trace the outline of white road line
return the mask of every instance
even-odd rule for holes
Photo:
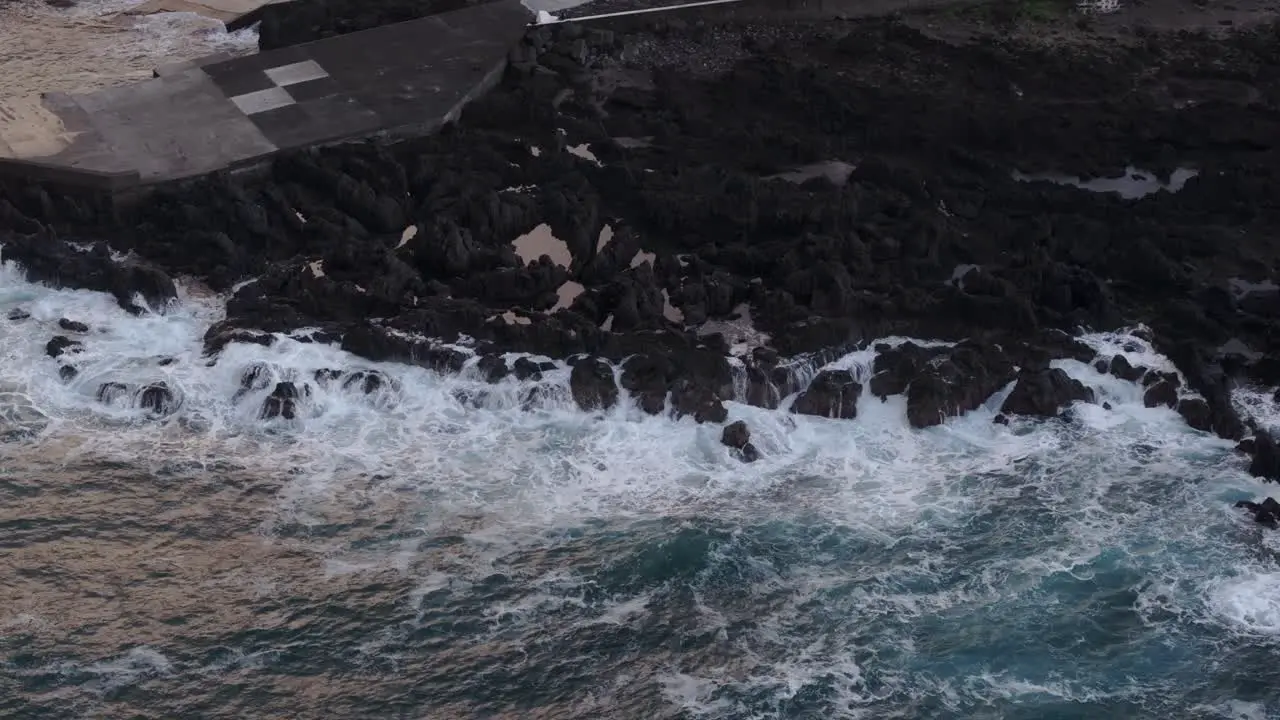
[[[633,10],[569,18],[560,18],[552,15],[549,20],[540,19],[536,24],[542,25],[547,24],[557,24],[567,22],[577,22],[640,14],[662,12],[685,8],[720,5],[740,2],[744,0],[703,0],[703,1],[683,4]]]

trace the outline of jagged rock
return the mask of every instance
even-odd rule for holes
[[[283,418],[287,420],[295,419],[298,415],[298,403],[302,397],[311,395],[309,385],[303,385],[301,392],[293,382],[278,382],[272,392],[263,402],[259,415],[261,419]]]
[[[65,331],[79,333],[87,333],[89,329],[88,325],[80,322],[74,321],[64,317],[59,319],[59,327]]]
[[[1207,402],[1200,398],[1183,398],[1177,402],[1176,411],[1182,416],[1189,426],[1197,430],[1208,432],[1213,431],[1213,414]]]
[[[679,378],[671,390],[672,405],[675,417],[692,415],[697,423],[720,423],[727,419],[727,412],[714,390],[687,378]]]
[[[1254,438],[1254,444],[1249,471],[1251,475],[1273,482],[1280,482],[1280,451],[1270,433],[1263,431],[1258,431]]]
[[[317,385],[321,387],[326,387],[332,383],[342,378],[346,374],[342,370],[327,368],[322,368],[313,372],[313,378]]]
[[[5,258],[19,262],[28,280],[46,283],[56,287],[82,288],[113,294],[120,306],[134,313],[142,311],[134,302],[135,296],[141,296],[144,301],[154,306],[162,306],[176,298],[176,286],[168,275],[152,265],[133,261],[117,261],[104,243],[96,243],[87,252],[74,248],[61,240],[35,235],[23,236],[19,235],[6,237]]]
[[[1175,390],[1181,387],[1181,380],[1176,372],[1164,372],[1152,370],[1146,373],[1141,380],[1144,387],[1150,387],[1163,381],[1172,386]]]
[[[556,369],[555,363],[547,361],[536,362],[526,357],[519,357],[512,364],[513,371],[517,379],[521,381],[537,381],[542,379],[543,373]]]
[[[1256,522],[1274,528],[1280,523],[1280,503],[1273,498],[1268,497],[1259,503],[1243,500],[1235,503],[1235,508],[1244,509],[1251,513]]]
[[[59,367],[59,378],[65,382],[69,382],[75,378],[78,374],[78,370],[74,367],[69,365],[63,365]]]
[[[667,356],[652,354],[637,354],[627,359],[622,365],[621,384],[636,400],[638,406],[648,414],[657,415],[665,409],[669,384],[676,373],[676,368]]]
[[[619,393],[618,388],[614,381],[613,369],[609,364],[597,358],[587,358],[574,365],[570,378],[570,388],[572,396],[579,408],[586,411],[607,410],[616,405]]]
[[[458,372],[473,354],[438,345],[468,338],[477,354],[533,353],[561,360],[584,353],[618,364],[638,354],[665,357],[673,368],[633,382],[632,396],[649,412],[662,412],[678,379],[724,404],[730,370],[706,359],[748,339],[703,331],[705,322],[735,320],[746,305],[755,331],[795,365],[893,335],[959,342],[954,348],[903,350],[877,360],[867,384],[876,397],[905,393],[910,424],[924,428],[978,407],[1022,371],[1042,371],[1060,357],[1113,367],[1069,335],[1083,328],[1149,327],[1134,332],[1169,357],[1201,400],[1175,403],[1190,423],[1229,438],[1243,437],[1245,424],[1231,404],[1234,383],[1278,378],[1274,234],[1276,154],[1266,152],[1280,135],[1280,103],[1268,92],[1222,111],[1222,102],[1191,103],[1171,114],[1158,102],[1112,102],[1133,88],[1230,59],[1253,77],[1280,77],[1280,42],[1267,33],[1150,35],[1142,38],[1142,62],[1118,62],[1112,53],[1057,53],[1052,72],[1042,72],[1044,49],[1012,36],[999,49],[954,46],[889,20],[859,22],[833,37],[796,25],[785,42],[749,27],[730,57],[709,51],[686,68],[687,49],[708,29],[675,25],[641,36],[619,27],[613,39],[586,27],[534,28],[512,59],[525,67],[467,106],[455,131],[396,143],[355,143],[279,154],[262,173],[217,175],[158,188],[120,223],[111,208],[45,187],[0,188],[0,244],[31,280],[108,292],[132,311],[136,292],[160,304],[174,297],[169,276],[192,276],[219,293],[233,290],[226,315],[204,338],[207,353],[312,327],[362,357]],[[285,44],[419,15],[438,3],[341,1],[272,7],[262,25],[263,44]],[[1113,195],[1009,178],[1010,168],[1096,177],[1139,160],[1162,165],[1214,167],[1179,190],[1121,204]],[[800,390],[785,366],[758,349],[747,363],[743,400],[765,408]],[[854,172],[791,183],[797,159],[829,158],[852,134],[864,138]],[[511,241],[545,222],[564,245],[555,262],[529,264]],[[643,75],[657,63],[670,67],[653,86],[615,82],[619,62]],[[1167,377],[1147,371],[1141,381],[1160,405],[1169,403]],[[511,371],[524,382],[540,378],[548,368],[517,360]],[[1072,107],[1071,123],[1043,123],[1044,107]],[[1014,76],[1032,102],[1008,102],[1009,77]],[[588,142],[602,167],[566,152]],[[813,99],[839,98],[839,113],[815,109]],[[776,100],[763,116],[749,102],[764,93]],[[1227,353],[1220,349],[1231,340],[1261,355]],[[1139,368],[1115,362],[1117,375],[1131,377]],[[787,136],[786,144],[743,140]],[[895,98],[885,105],[886,78]]]
[[[1166,379],[1161,379],[1147,389],[1144,395],[1144,406],[1150,408],[1162,406],[1175,408],[1178,402],[1177,387]]]
[[[499,355],[493,354],[489,354],[481,357],[477,363],[477,369],[483,378],[490,383],[497,383],[509,375],[511,371],[508,367],[504,358]]]
[[[1134,366],[1122,355],[1117,354],[1111,359],[1109,367],[1109,373],[1117,378],[1132,382],[1140,380],[1147,371],[1147,369],[1139,366]]]
[[[1091,402],[1095,399],[1093,391],[1068,375],[1063,369],[1054,368],[1036,371],[1023,371],[1019,376],[1014,388],[1001,407],[1001,413],[1042,417],[1056,417],[1061,415],[1064,408],[1075,402]]]
[[[841,370],[821,371],[811,382],[806,390],[795,399],[791,409],[793,413],[840,419],[851,419],[856,417],[857,411],[856,407],[862,388],[849,371]]]
[[[744,421],[737,421],[725,426],[722,432],[721,443],[732,449],[737,457],[745,463],[750,463],[759,459],[759,452],[750,441],[750,431]]]
[[[369,395],[377,392],[391,383],[383,373],[370,370],[359,370],[347,374],[343,380],[342,385],[343,390],[356,391]]]
[[[101,384],[97,390],[96,395],[97,400],[105,404],[114,404],[123,398],[127,398],[130,394],[130,390],[128,386],[122,383],[116,382],[107,382]]]
[[[173,391],[163,381],[145,386],[139,392],[137,398],[137,406],[156,416],[169,415],[177,409],[178,403]]]
[[[255,391],[265,389],[270,381],[271,371],[269,367],[261,363],[256,363],[247,367],[241,372],[240,379],[240,389],[243,391]]]
[[[946,357],[935,358],[907,388],[907,417],[912,427],[923,428],[941,424],[946,418],[962,415],[981,406],[984,401],[1015,378],[1014,366],[1008,356],[999,348],[967,342],[950,349]]]
[[[83,347],[81,342],[59,335],[52,338],[46,345],[46,354],[52,358],[57,358],[65,354],[73,354],[81,352]]]
[[[894,348],[887,346],[880,346],[873,365],[873,374],[869,382],[869,387],[872,394],[881,398],[905,393],[912,380],[920,374],[927,363],[939,356],[946,354],[947,348],[924,347],[908,342]]]

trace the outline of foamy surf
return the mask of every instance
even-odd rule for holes
[[[39,413],[43,423],[0,447],[0,523],[23,539],[0,568],[18,581],[0,601],[0,677],[20,712],[36,717],[99,714],[115,706],[170,714],[210,707],[245,718],[290,714],[365,717],[401,713],[386,697],[405,697],[422,717],[461,717],[490,710],[532,717],[856,718],[915,717],[1171,717],[1195,706],[1204,718],[1276,711],[1266,690],[1234,678],[1268,676],[1280,622],[1280,566],[1258,546],[1261,531],[1230,508],[1231,501],[1264,493],[1222,440],[1192,431],[1172,410],[1143,407],[1141,389],[1075,361],[1057,363],[1113,406],[1078,405],[1072,421],[992,423],[1008,387],[974,412],[927,431],[909,428],[902,397],[861,397],[856,421],[833,421],[730,403],[730,420],[745,419],[763,458],[746,467],[719,444],[719,427],[647,416],[626,401],[607,413],[578,412],[567,392],[568,369],[547,372],[536,404],[525,409],[530,384],[366,362],[327,345],[282,338],[270,347],[234,343],[214,360],[202,355],[202,335],[223,316],[222,299],[188,286],[165,312],[130,316],[109,296],[30,285],[8,264],[0,272],[0,318],[19,308],[31,317],[0,323],[0,398]],[[161,381],[175,392],[177,411],[158,419],[128,402],[105,404],[97,396],[103,382],[138,386]],[[292,377],[313,387],[296,419],[263,421],[258,412],[272,383]],[[1138,336],[1086,335],[1085,342],[1148,367],[1173,369]],[[59,571],[81,584],[108,565],[123,584],[110,605],[58,585]],[[75,378],[63,381],[44,344],[57,333],[82,340]],[[385,381],[372,393],[314,379],[320,370],[377,372]],[[875,350],[860,350],[827,365],[867,376]],[[58,328],[62,317],[90,326],[82,336]],[[245,391],[241,380],[256,367],[267,382]],[[321,686],[343,693],[336,707]]]

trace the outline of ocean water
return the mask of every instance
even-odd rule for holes
[[[572,408],[565,370],[547,374],[530,409],[520,408],[532,385],[508,381],[498,386],[396,365],[373,366],[331,347],[285,339],[270,347],[233,345],[214,361],[201,355],[201,336],[222,315],[222,299],[189,286],[165,312],[131,318],[105,295],[28,285],[11,264],[0,269],[0,319],[19,307],[32,316],[0,328],[0,716],[28,718],[1020,718],[1280,718],[1280,540],[1230,507],[1270,489],[1248,477],[1229,443],[1188,429],[1171,410],[1143,408],[1139,388],[1070,361],[1061,365],[1115,407],[1079,406],[1074,421],[991,423],[1003,392],[982,409],[929,431],[908,428],[901,398],[862,398],[855,421],[832,421],[731,404],[730,419],[746,419],[764,459],[743,466],[718,442],[720,427],[649,417],[625,407],[593,416]],[[319,368],[378,370],[389,381],[373,396],[317,386],[298,420],[265,422],[256,417],[265,389],[237,396],[242,371],[257,364],[273,379],[310,377]],[[159,380],[176,390],[182,406],[167,419],[149,419],[126,399],[108,407],[94,397],[101,382],[145,383]],[[76,379],[64,383],[43,349],[63,316],[89,325]],[[1150,366],[1169,366],[1140,340],[1122,335],[1089,335],[1088,342]],[[1266,392],[1240,392],[1239,403],[1268,424],[1278,416]],[[864,350],[835,363],[864,373],[874,356]]]
[[[79,93],[150,79],[158,66],[220,53],[244,54],[256,51],[258,37],[256,27],[228,33],[222,22],[190,12],[131,15],[144,0],[80,0],[71,8],[53,8],[41,0],[6,0],[0,3],[0,50],[4,71],[0,75],[0,100],[57,91]]]

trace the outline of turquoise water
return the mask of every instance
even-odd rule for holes
[[[390,390],[373,398],[319,389],[300,422],[266,427],[254,418],[256,398],[232,402],[242,369],[259,362],[280,378],[359,363],[333,348],[283,341],[270,348],[234,346],[211,368],[199,354],[199,338],[220,313],[219,300],[190,290],[180,307],[162,316],[130,318],[98,294],[48,291],[10,278],[0,317],[20,305],[32,318],[0,322],[0,378],[46,419],[0,450],[0,717],[415,718],[1280,718],[1280,544],[1230,507],[1268,490],[1247,476],[1229,444],[1189,430],[1172,412],[1142,408],[1140,389],[1073,362],[1063,366],[1116,407],[1080,406],[1073,422],[992,424],[999,398],[966,417],[924,432],[906,427],[901,399],[863,398],[855,421],[825,421],[733,404],[730,419],[746,419],[765,458],[745,467],[718,445],[719,428],[653,418],[625,409],[594,417],[573,410],[557,373],[548,378],[545,404],[531,413],[516,409],[524,387],[501,386],[478,408],[456,399],[479,382],[387,365]],[[183,400],[177,416],[149,422],[128,407],[101,407],[93,390],[109,377],[126,383],[165,379]],[[90,323],[77,380],[64,384],[42,349],[60,316]],[[1133,339],[1098,335],[1087,340],[1110,353]],[[1144,346],[1124,352],[1152,367],[1165,362]],[[855,352],[839,365],[864,370],[873,356]]]

